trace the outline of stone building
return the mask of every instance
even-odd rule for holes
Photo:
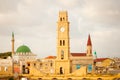
[[[66,11],[62,11],[58,13],[60,14],[59,15],[57,25],[57,43],[56,50],[57,48],[56,52],[57,54],[56,58],[55,56],[49,56],[45,58],[38,61],[32,62],[31,63],[34,67],[35,68],[41,72],[42,73],[51,74],[64,75],[72,73],[78,70],[83,67],[86,67],[87,71],[86,73],[92,73],[93,71],[93,63],[94,59],[93,61],[92,48],[92,44],[91,39],[89,34],[88,39],[86,47],[86,52],[82,53],[71,53],[70,50],[70,43],[69,28],[70,28],[69,26],[68,15]],[[34,65],[35,63],[35,67]]]
[[[118,57],[114,57],[113,60],[115,61],[116,69],[119,69],[120,71],[120,58]]]
[[[24,45],[19,46],[16,51],[15,53],[14,48],[14,41],[15,43],[14,37],[14,33],[12,33],[12,41],[11,39],[12,43],[12,53],[14,68],[14,73],[29,73],[29,70],[26,68],[28,67],[28,63],[32,62],[30,61],[35,61],[36,59],[36,55],[33,53],[32,52],[28,46]]]
[[[6,59],[0,59],[0,76],[4,75],[9,76],[13,74],[13,66],[12,59],[13,58],[9,57]]]
[[[98,58],[94,60],[95,69],[95,73],[96,73],[104,74],[112,72],[114,69],[115,61],[113,59],[107,58]]]

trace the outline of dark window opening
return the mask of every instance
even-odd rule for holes
[[[62,18],[60,18],[60,21],[62,21]]]
[[[42,66],[42,63],[40,63],[40,66]]]
[[[63,46],[65,46],[65,40],[63,40]]]
[[[23,74],[25,74],[25,64],[24,66],[23,64],[22,69]]]
[[[30,63],[28,63],[28,66],[30,66]]]
[[[64,51],[62,49],[61,54],[61,59],[64,59]]]
[[[51,62],[50,64],[51,68],[53,65]]]
[[[60,40],[60,46],[62,46],[62,40]]]
[[[61,66],[60,69],[60,74],[63,74],[63,71]]]

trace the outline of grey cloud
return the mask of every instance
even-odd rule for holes
[[[0,13],[7,13],[16,11],[19,3],[21,1],[19,0],[0,0]]]
[[[118,1],[114,0],[104,0],[106,1],[102,0],[95,0],[89,1],[91,0],[86,0],[86,3],[82,9],[81,14],[83,18],[84,16],[84,19],[89,20],[91,22],[92,22],[100,24],[100,23],[109,25],[113,25],[118,24],[118,22],[120,19],[120,7],[119,9],[120,5],[119,6],[120,2],[120,1],[116,0]]]
[[[119,41],[120,37],[118,36],[120,33],[118,32],[120,24],[119,25],[120,17],[120,8],[119,10],[120,4],[119,6],[120,1],[116,0],[54,0],[52,1],[46,0],[1,0],[0,3],[0,29],[1,39],[2,37],[6,40],[4,41],[9,41],[11,38],[11,32],[13,31],[15,32],[16,44],[16,48],[20,45],[24,43],[28,44],[34,53],[38,54],[38,56],[45,56],[53,54],[51,55],[56,55],[56,24],[58,17],[58,11],[61,10],[67,10],[68,12],[70,24],[70,28],[71,48],[71,52],[76,52],[80,51],[85,52],[86,50],[86,44],[87,38],[89,33],[91,33],[91,37],[93,41],[93,46],[95,51],[96,50],[97,51],[99,56],[106,55],[106,56],[110,54],[112,56],[115,52],[117,57],[119,52],[119,45],[117,45]],[[0,45],[0,47],[2,47],[1,45],[7,46],[9,46],[5,43]],[[10,45],[9,47],[5,48],[6,50],[11,49]],[[110,42],[113,46],[109,46]],[[111,37],[114,36],[114,38]],[[45,54],[42,53],[47,53]]]

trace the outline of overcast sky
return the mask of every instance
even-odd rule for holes
[[[58,15],[59,11],[63,10],[67,10],[70,24],[70,52],[86,52],[86,47],[88,35],[90,33],[93,46],[93,52],[96,51],[99,58],[100,57],[120,57],[120,0],[0,0],[0,48],[0,52],[1,52],[11,51],[11,35],[13,31],[15,34],[15,50],[21,45],[25,45],[29,46],[32,52],[38,55],[39,58],[45,57],[51,55],[56,55],[56,34]]]

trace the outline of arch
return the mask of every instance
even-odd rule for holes
[[[117,80],[120,80],[120,78],[117,78]]]
[[[64,68],[60,67],[60,74],[63,74],[63,69]]]
[[[117,80],[117,78],[113,78],[113,80]]]
[[[42,78],[38,78],[38,80],[42,80]]]
[[[68,78],[67,80],[72,80],[72,78]]]
[[[87,80],[87,78],[82,78],[82,80]]]
[[[98,78],[97,80],[102,80],[102,78]]]
[[[52,80],[57,80],[57,78],[53,78]]]

